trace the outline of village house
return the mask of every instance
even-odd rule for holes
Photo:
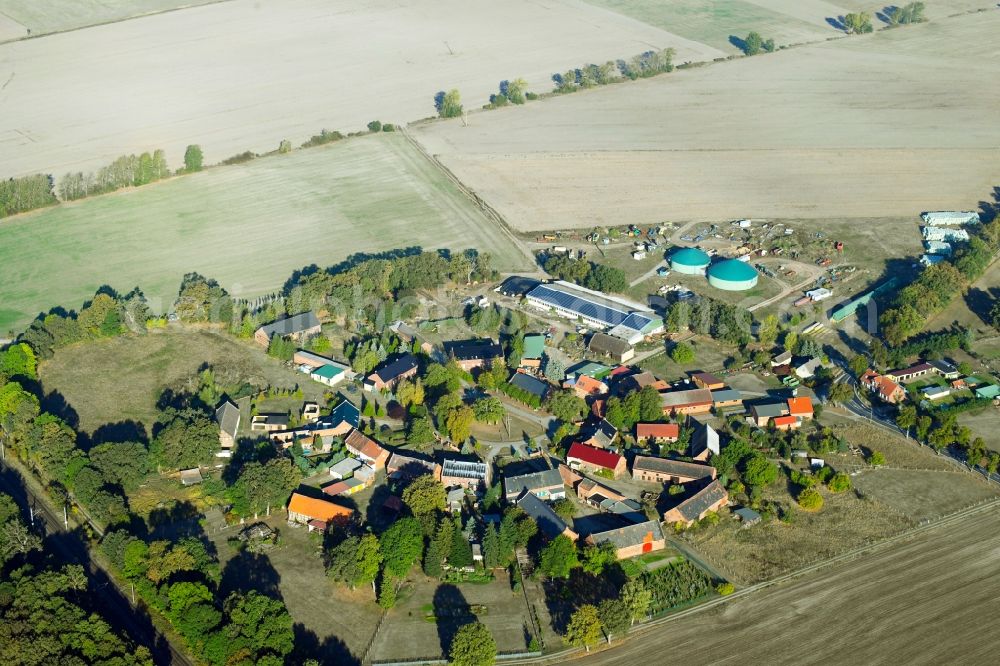
[[[680,425],[676,423],[636,423],[636,438],[638,442],[644,440],[650,443],[663,444],[663,443],[676,442],[680,433]]]
[[[321,415],[321,408],[316,402],[304,402],[300,419],[304,422],[313,422],[319,419]]]
[[[801,425],[801,421],[794,416],[789,415],[774,417],[771,421],[777,431],[786,431],[794,429],[798,429]]]
[[[503,359],[503,351],[499,343],[491,339],[476,339],[478,340],[448,341],[443,343],[444,355],[450,359],[454,359],[464,371],[470,372],[474,369],[491,365],[494,361]]]
[[[796,365],[794,371],[796,376],[802,379],[808,379],[814,376],[816,372],[823,364],[821,358],[810,358]]]
[[[540,532],[551,540],[563,534],[575,542],[579,536],[558,516],[548,504],[540,499],[533,493],[526,491],[515,501],[516,505],[535,521]]]
[[[251,422],[251,431],[272,432],[287,429],[289,421],[288,414],[268,413],[253,415]]]
[[[720,452],[720,440],[719,435],[713,427],[707,424],[700,424],[696,426],[689,445],[689,453],[694,460],[701,462],[707,462],[712,455],[718,455]]]
[[[931,401],[942,399],[950,394],[951,390],[949,387],[937,386],[928,386],[921,389],[923,396],[927,399]]]
[[[334,479],[340,480],[351,477],[355,471],[361,467],[363,463],[354,458],[349,457],[336,463],[329,468],[330,476]]]
[[[790,350],[786,350],[773,357],[770,363],[772,368],[787,366],[791,365],[792,357],[792,353]]]
[[[610,472],[615,478],[626,472],[626,462],[624,457],[616,453],[576,442],[572,444],[567,453],[566,462],[570,468],[592,472],[603,471]]]
[[[345,380],[347,376],[343,368],[333,364],[327,364],[312,370],[309,374],[310,378],[327,386],[332,387]]]
[[[351,495],[365,489],[366,485],[362,480],[352,476],[352,477],[334,483],[323,488],[323,493],[329,496]]]
[[[608,394],[608,386],[604,382],[586,375],[579,375],[564,382],[562,387],[572,389],[576,395],[582,399],[596,396]]]
[[[664,513],[662,522],[673,524],[680,523],[686,527],[703,518],[710,512],[717,511],[728,503],[728,493],[723,485],[716,479],[691,497]]]
[[[725,389],[725,384],[721,379],[711,373],[703,372],[692,374],[691,379],[698,388],[707,389],[714,391]]]
[[[276,321],[258,328],[254,335],[255,341],[262,346],[268,346],[273,336],[287,337],[300,342],[321,333],[321,325],[315,313],[310,311]]]
[[[355,512],[350,508],[321,499],[311,497],[295,492],[291,496],[287,509],[288,523],[304,524],[308,525],[309,531],[325,531],[330,524],[337,522],[348,522]]]
[[[513,501],[525,491],[529,492],[546,501],[554,501],[565,498],[566,494],[562,479],[557,468],[549,467],[541,470],[531,470],[520,473],[504,470],[504,493],[506,501]]]
[[[721,390],[712,390],[711,395],[713,403],[713,408],[718,411],[721,410],[730,410],[735,411],[743,407],[743,397],[740,391],[733,389],[723,389]]]
[[[225,400],[217,409],[215,413],[216,420],[220,429],[219,437],[220,445],[223,449],[230,450],[234,448],[236,444],[236,439],[240,421],[240,411],[239,407],[229,400]]]
[[[364,382],[364,390],[369,391],[380,391],[384,389],[392,389],[402,380],[416,375],[418,367],[418,361],[413,355],[407,353],[386,362],[367,377]]]
[[[538,370],[541,366],[541,362],[544,355],[545,339],[543,335],[534,334],[524,336],[523,341],[523,349],[519,365],[520,368],[534,370]]]
[[[859,379],[860,384],[876,394],[883,401],[892,404],[896,404],[902,401],[906,398],[906,393],[903,387],[887,376],[881,375],[869,368]]]
[[[787,403],[780,403],[768,402],[750,405],[750,410],[751,414],[748,418],[758,427],[766,427],[773,418],[784,416],[788,414],[788,407]]]
[[[549,391],[549,384],[523,372],[515,372],[509,381],[510,384],[519,388],[539,398],[543,402]]]
[[[611,449],[616,441],[618,434],[617,429],[605,419],[601,419],[596,425],[588,428],[585,432],[581,434],[579,441],[589,446],[604,449]]]
[[[929,361],[936,373],[940,375],[947,380],[953,380],[959,378],[961,374],[957,367],[948,361],[941,359]]]
[[[647,518],[639,503],[606,486],[579,474],[565,465],[561,465],[560,469],[564,482],[571,487],[575,488],[578,498],[587,505],[607,513],[615,514],[623,519],[633,523],[645,522]]]
[[[423,339],[418,330],[412,327],[401,320],[397,320],[390,325],[389,329],[394,332],[401,341],[408,345],[412,346],[414,342],[418,342],[420,351],[429,355],[433,352],[433,345]]]
[[[658,392],[662,392],[669,389],[669,384],[663,380],[656,378],[650,371],[642,371],[644,372],[635,373],[623,378],[620,384],[620,393],[624,395],[630,392],[640,390],[646,387],[651,387]]]
[[[687,390],[673,391],[661,394],[661,403],[664,415],[691,414],[699,414],[711,412],[713,403],[711,391],[707,389],[689,389]]]
[[[814,411],[811,399],[805,396],[798,396],[787,399],[788,414],[800,420],[807,420],[812,419],[814,415]]]
[[[635,349],[625,340],[600,332],[596,332],[591,337],[588,343],[587,350],[594,354],[611,358],[614,362],[619,364],[624,363],[635,357]]]
[[[432,475],[436,478],[440,477],[440,466],[433,461],[426,458],[405,454],[397,451],[392,454],[385,468],[388,477],[395,479],[411,479],[428,474]]]
[[[618,559],[625,559],[663,549],[666,544],[659,521],[647,521],[635,524],[631,524],[600,532],[593,533],[584,539],[586,543],[597,546],[603,543],[610,543],[614,546]]]
[[[908,383],[930,374],[934,371],[934,366],[926,362],[922,362],[901,370],[893,370],[886,373],[886,376],[894,381],[901,383]]]
[[[307,439],[341,437],[346,435],[360,424],[360,412],[357,407],[347,400],[343,400],[331,412],[328,416],[318,418],[298,428],[271,432],[270,439],[274,442],[282,444],[287,449],[297,439],[303,440]]]
[[[355,427],[350,433],[344,441],[345,447],[349,453],[377,469],[381,469],[386,466],[386,462],[389,457],[389,452],[372,439],[363,434],[363,433]]]
[[[292,362],[300,372],[311,375],[314,372],[325,366],[330,366],[340,369],[343,373],[345,379],[353,379],[356,375],[351,368],[347,365],[305,350],[299,349],[293,355]]]
[[[443,460],[441,475],[441,482],[445,488],[460,486],[474,492],[484,490],[490,485],[490,472],[489,465],[483,462],[448,457]]]
[[[710,466],[664,458],[648,456],[636,456],[633,462],[632,476],[635,481],[658,483],[677,483],[682,484],[701,479],[716,479],[716,469]]]

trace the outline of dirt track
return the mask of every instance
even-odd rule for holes
[[[454,122],[427,125],[414,134],[456,174],[522,230],[690,220],[720,220],[751,217],[806,219],[911,216],[926,209],[975,208],[1000,180],[1000,126],[993,120],[1000,105],[1000,56],[993,37],[1000,28],[1000,11],[994,10],[874,34],[842,39],[570,95],[541,104],[476,114],[465,128]]]
[[[580,660],[580,664],[631,665],[644,662],[651,654],[676,655],[687,664],[880,664],[995,663],[1000,634],[988,628],[988,620],[1000,610],[1000,579],[994,574],[1000,564],[1000,517],[994,510],[980,513],[949,526],[933,529],[878,553],[808,575],[665,624],[614,649]]]

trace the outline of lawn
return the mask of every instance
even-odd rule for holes
[[[76,415],[79,430],[91,433],[100,426],[134,420],[144,425],[148,434],[157,416],[156,401],[163,389],[170,387],[181,389],[186,388],[204,363],[216,369],[218,381],[226,383],[245,381],[258,386],[293,387],[298,384],[303,390],[305,399],[320,400],[326,388],[280,363],[249,342],[238,341],[210,330],[171,325],[168,329],[141,336],[127,336],[74,345],[60,350],[40,367],[41,382],[45,395],[60,394],[65,399],[68,411]]]
[[[104,283],[124,292],[139,284],[156,312],[169,311],[184,273],[196,271],[216,279],[235,296],[248,297],[276,292],[295,270],[312,264],[327,267],[357,253],[376,253],[402,248],[473,248],[492,254],[496,268],[512,271],[532,265],[512,239],[490,221],[429,161],[401,135],[385,133],[257,160],[245,165],[219,168],[130,191],[103,196],[32,213],[0,224],[0,281],[5,287],[0,311],[0,332],[23,327],[38,313],[57,305],[75,309]]]

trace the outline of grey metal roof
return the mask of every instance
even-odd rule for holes
[[[377,376],[384,382],[390,381],[416,367],[418,364],[416,357],[411,354],[404,354],[386,363],[376,370],[373,374]]]
[[[558,469],[548,469],[514,476],[509,476],[505,475],[504,483],[505,493],[508,497],[514,494],[519,494],[525,490],[534,491],[540,489],[563,485],[563,481]]]
[[[739,516],[744,523],[760,521],[762,516],[757,512],[749,508],[744,507],[735,510],[734,513]]]
[[[702,424],[693,434],[691,441],[691,449],[694,455],[697,455],[706,449],[717,455],[720,453],[720,442],[718,433],[709,424]]]
[[[693,478],[711,478],[715,471],[713,467],[701,464],[649,456],[636,456],[633,463],[633,473],[637,470],[648,470],[673,476],[679,476]]]
[[[663,534],[659,522],[647,520],[640,523],[626,525],[606,531],[593,533],[589,537],[597,544],[610,541],[616,548],[623,548],[642,544],[646,538],[651,532],[653,541],[663,540]]]
[[[667,392],[661,394],[661,404],[665,407],[674,407],[697,403],[712,403],[712,392],[708,389],[689,389],[685,390]]]
[[[567,529],[567,524],[543,501],[530,492],[525,491],[516,502],[517,506],[521,509],[537,523],[540,531],[551,539],[558,536]]]
[[[596,297],[592,297],[582,292],[564,290],[557,285],[539,284],[527,294],[528,297],[536,299],[548,305],[577,313],[585,317],[599,321],[609,327],[616,326],[623,323],[632,313],[623,305],[610,306],[610,302],[599,302]]]
[[[475,340],[453,341],[447,341],[443,343],[443,348],[446,355],[452,356],[458,360],[487,360],[502,357],[504,352],[501,347],[496,341],[489,339],[473,339]]]
[[[215,416],[221,430],[234,437],[235,437],[239,424],[240,416],[240,410],[235,404],[227,399],[216,411]]]
[[[719,501],[727,497],[728,493],[722,484],[717,479],[690,498],[675,507],[675,508],[685,520],[692,521],[697,520],[700,515],[710,507]]]
[[[733,389],[722,389],[718,390],[715,390],[711,392],[713,403],[728,402],[742,399],[742,394],[739,390]]]
[[[543,399],[549,390],[549,385],[541,380],[521,372],[517,372],[511,378],[509,382],[511,384]]]
[[[788,411],[788,407],[786,403],[764,403],[750,406],[753,412],[757,417],[767,417],[771,418],[784,415]]]
[[[319,326],[320,322],[314,312],[311,311],[302,313],[264,325],[260,329],[269,337],[276,335],[282,336],[291,335]]]

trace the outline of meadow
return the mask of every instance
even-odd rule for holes
[[[635,223],[644,226],[664,221],[715,221],[751,217],[759,219],[861,219],[876,227],[885,218],[913,218],[923,210],[978,207],[1000,179],[995,147],[1000,141],[1000,126],[991,120],[1000,104],[1000,89],[991,84],[1000,76],[1000,60],[991,39],[1000,26],[1000,11],[991,10],[863,36],[840,39],[576,93],[523,108],[506,108],[473,117],[466,127],[459,122],[435,122],[415,128],[414,135],[454,173],[522,231]]]
[[[374,253],[409,247],[464,249],[473,247],[492,255],[499,270],[530,268],[532,261],[502,229],[489,220],[428,160],[400,134],[382,133],[186,176],[132,190],[66,204],[3,221],[0,230],[0,332],[22,328],[39,312],[57,306],[76,309],[104,283],[125,292],[139,285],[157,313],[170,310],[184,273],[195,271],[216,279],[235,296],[248,297],[278,291],[294,270],[313,264],[323,267],[335,264],[356,253]]]
[[[20,27],[19,34],[5,35],[0,31],[0,41],[7,38],[30,35],[34,36],[75,29],[167,11],[226,0],[16,0],[0,0],[0,21],[6,16],[10,22]]]

